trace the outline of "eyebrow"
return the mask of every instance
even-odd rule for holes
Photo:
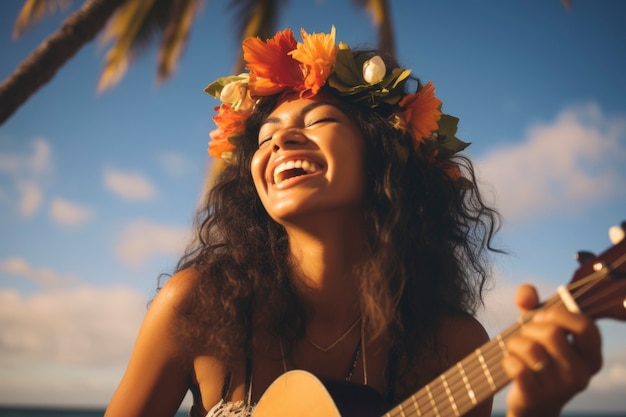
[[[301,109],[299,115],[302,116],[306,114],[316,108],[323,105],[329,105],[341,110],[341,109],[332,103],[323,101],[316,101],[305,106]],[[278,123],[282,122],[281,121],[280,117],[269,117],[265,119],[261,125],[261,127],[267,124]]]

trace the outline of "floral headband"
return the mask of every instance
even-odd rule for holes
[[[455,137],[458,119],[441,113],[441,101],[435,96],[432,82],[427,83],[415,93],[405,94],[404,87],[412,71],[401,68],[387,69],[381,58],[364,52],[352,52],[344,42],[335,45],[335,30],[334,25],[329,34],[320,33],[308,34],[301,28],[302,43],[297,42],[291,29],[286,29],[265,42],[258,38],[250,37],[242,41],[243,57],[249,72],[238,75],[219,78],[206,88],[205,92],[221,100],[222,104],[216,107],[217,114],[212,118],[218,127],[210,133],[209,155],[229,161],[236,142],[236,138],[243,134],[246,120],[253,111],[260,98],[288,91],[298,92],[301,98],[313,98],[324,86],[334,89],[345,99],[355,103],[361,103],[375,110],[382,102],[390,105],[394,110],[388,121],[401,132],[409,132],[414,139],[416,148],[430,161],[443,169],[451,179],[469,183],[461,174],[459,166],[448,158],[470,145]]]

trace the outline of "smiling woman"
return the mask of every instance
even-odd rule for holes
[[[355,221],[354,238],[361,228],[358,219],[362,212],[364,175],[363,158],[363,138],[356,124],[336,106],[332,105],[329,97],[320,94],[313,99],[300,99],[297,94],[284,97],[259,129],[259,148],[252,157],[251,172],[260,198],[269,215],[279,223],[296,217],[303,221],[305,216],[324,212],[327,217],[330,210],[342,215],[333,217],[339,222],[333,227]],[[309,222],[311,227],[319,229],[320,225],[317,218],[313,216],[314,222]],[[327,218],[323,225],[331,226],[331,219]]]
[[[470,160],[458,153],[468,145],[455,137],[457,118],[443,114],[432,83],[423,84],[382,52],[354,51],[342,43],[336,46],[334,27],[330,34],[303,34],[300,44],[288,28],[269,40],[247,39],[242,46],[250,73],[219,79],[206,89],[221,100],[208,153],[226,161],[198,216],[196,235],[172,278],[163,286],[147,313],[127,371],[106,412],[107,416],[173,416],[188,389],[194,394],[190,416],[375,416],[399,406],[399,415],[490,416],[492,394],[511,378],[515,383],[508,400],[509,416],[556,416],[567,401],[586,384],[600,366],[600,342],[596,327],[587,317],[554,307],[525,325],[519,335],[497,345],[499,355],[484,355],[476,348],[487,341],[486,331],[474,317],[487,279],[488,257],[498,220],[497,212],[483,204]],[[532,287],[521,287],[517,301],[522,311],[536,306],[538,299]],[[439,389],[431,391],[429,383],[454,364],[461,376],[454,382],[441,375]],[[458,362],[472,352],[479,352],[470,362]],[[415,392],[426,385],[427,396]]]

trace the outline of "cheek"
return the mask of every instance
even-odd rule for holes
[[[360,136],[343,136],[348,140],[342,141],[339,145],[339,149],[336,150],[336,154],[344,167],[355,175],[364,176],[365,166],[365,148],[364,139]]]
[[[265,169],[267,161],[267,156],[262,153],[261,151],[257,151],[254,155],[251,161],[251,166],[250,168],[252,177],[256,188],[258,193],[265,188]]]

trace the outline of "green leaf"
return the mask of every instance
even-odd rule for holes
[[[352,86],[363,84],[362,71],[356,64],[352,53],[349,48],[345,43],[341,42],[337,53],[334,67],[334,71],[329,82],[333,87],[340,91],[348,90]],[[332,83],[336,83],[336,87]]]
[[[472,143],[464,142],[456,137],[457,127],[459,120],[460,119],[443,113],[439,121],[439,128],[437,132],[437,146],[439,150],[439,158],[448,158],[468,147]]]
[[[373,108],[382,102],[392,105],[398,103],[404,93],[403,89],[403,85],[411,74],[410,70],[399,68],[395,68],[380,81],[371,85],[363,79],[363,66],[366,61],[372,57],[369,54],[361,52],[353,54],[347,45],[340,43],[340,47],[337,55],[333,74],[328,80],[329,86],[335,89],[343,96],[351,96],[352,102],[358,102],[367,101],[369,106]]]
[[[247,77],[238,75],[236,76],[228,76],[217,79],[207,86],[204,90],[207,94],[211,95],[219,100],[222,89],[227,85],[233,82],[249,79]]]

